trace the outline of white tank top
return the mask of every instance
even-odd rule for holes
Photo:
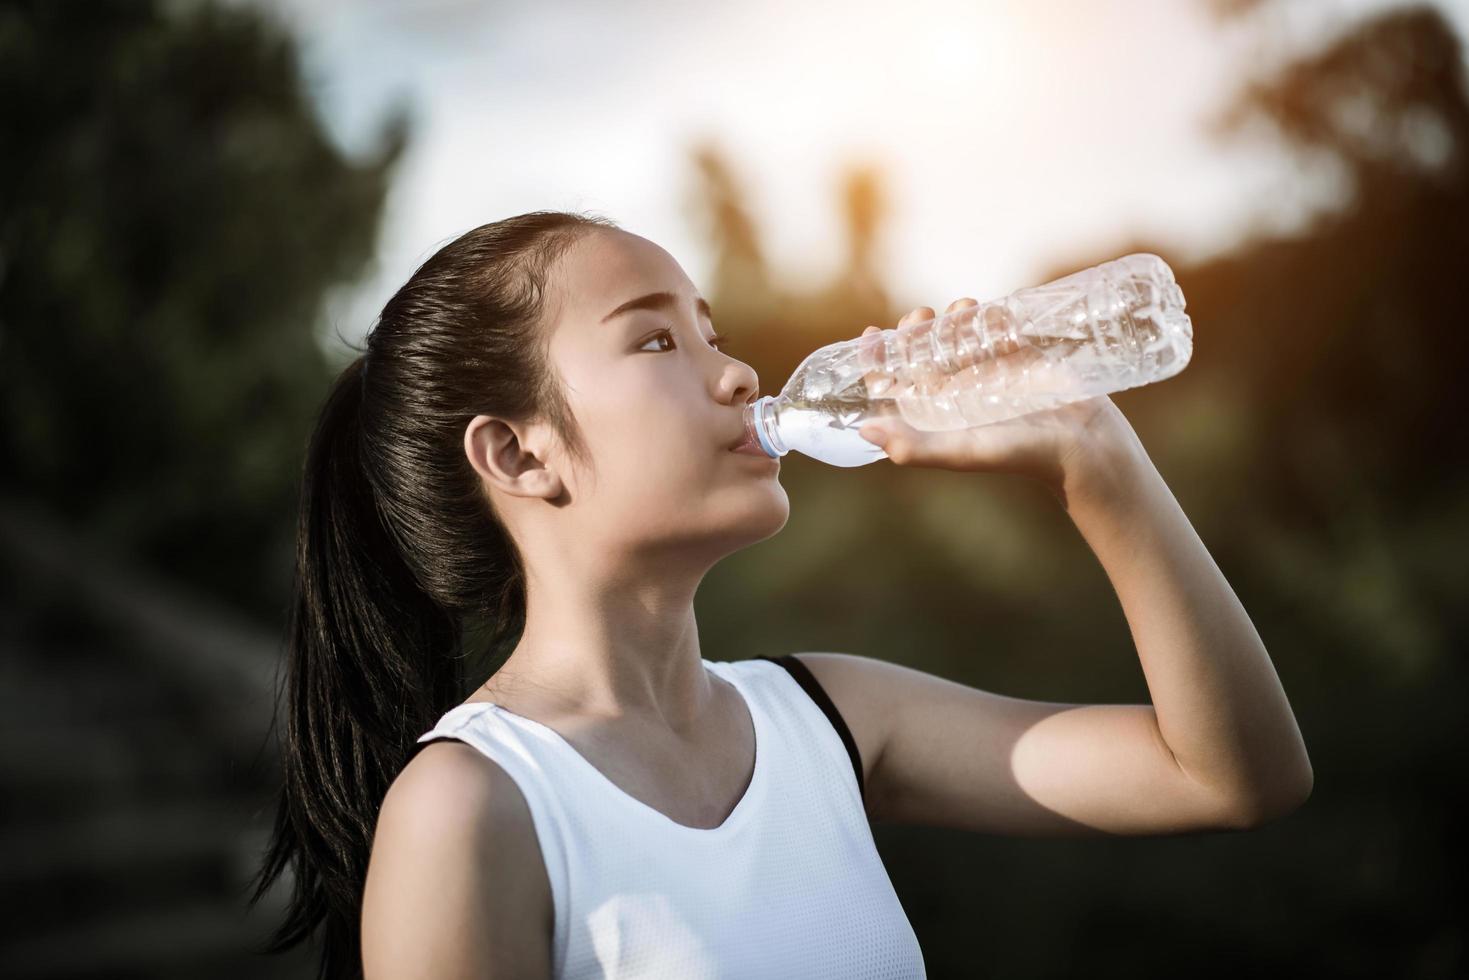
[[[558,980],[646,978],[853,980],[926,977],[920,946],[877,852],[863,804],[860,758],[843,721],[804,665],[790,656],[703,664],[739,690],[755,725],[755,768],[744,794],[721,826],[703,829],[680,824],[621,790],[553,729],[487,701],[457,705],[417,742],[451,738],[470,744],[500,765],[517,784],[527,801],[550,884],[554,910],[552,976]]]

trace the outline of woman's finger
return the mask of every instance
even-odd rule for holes
[[[980,305],[978,301],[970,297],[962,297],[951,302],[946,309],[940,329],[940,336],[948,363],[946,369],[950,374],[971,366],[975,362],[980,351],[975,339],[977,335],[975,328],[976,314],[971,312]]]
[[[869,396],[879,396],[891,387],[891,380],[886,373],[886,347],[882,333],[882,329],[876,326],[868,326],[859,339],[858,352],[858,361]]]
[[[914,323],[920,323],[927,320],[931,320],[937,317],[933,307],[923,306],[915,308],[903,317],[899,322],[899,326]]]
[[[896,416],[865,422],[858,430],[864,439],[881,446],[889,460],[897,465],[939,468],[962,471],[975,471],[987,468],[984,460],[976,453],[973,434],[962,429],[939,431],[917,430]]]

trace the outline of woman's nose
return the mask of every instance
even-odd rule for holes
[[[721,396],[728,402],[742,405],[755,399],[759,390],[759,379],[753,368],[741,361],[733,360],[724,367],[720,375]]]

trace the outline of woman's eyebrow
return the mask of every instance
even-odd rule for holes
[[[601,322],[605,323],[622,314],[636,310],[651,310],[677,308],[677,297],[669,292],[661,291],[647,294],[625,302],[606,315]],[[712,310],[704,298],[696,296],[696,307],[700,314],[712,322]]]

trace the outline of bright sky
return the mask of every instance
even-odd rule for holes
[[[409,100],[420,123],[388,202],[374,271],[338,297],[324,332],[360,339],[387,298],[437,247],[477,224],[541,207],[597,211],[670,250],[699,288],[708,290],[712,258],[687,212],[696,179],[686,151],[693,139],[712,138],[724,151],[747,190],[768,258],[782,281],[792,287],[833,273],[844,256],[836,180],[850,162],[877,162],[886,173],[891,210],[881,251],[897,305],[942,307],[960,295],[988,299],[1032,283],[1047,266],[1145,235],[1170,257],[1195,258],[1227,245],[1247,227],[1288,228],[1340,192],[1328,175],[1307,173],[1265,141],[1218,144],[1202,126],[1244,79],[1295,50],[1320,46],[1347,23],[1394,0],[1280,2],[1252,21],[1217,22],[1201,0],[1017,0],[1013,2],[744,0],[726,4],[592,0],[236,0],[269,7],[300,37],[307,76],[333,135],[352,153],[367,147],[387,104]],[[1469,37],[1469,0],[1436,4]]]

